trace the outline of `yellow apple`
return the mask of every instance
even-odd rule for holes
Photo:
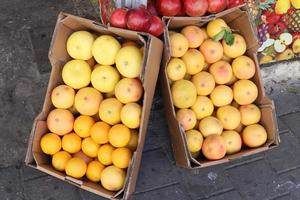
[[[75,59],[86,60],[90,60],[88,59],[92,58],[92,47],[94,40],[94,38],[92,34],[86,31],[77,31],[73,33],[72,33],[68,39],[67,42],[67,51],[70,56]]]

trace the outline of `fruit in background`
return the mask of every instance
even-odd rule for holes
[[[179,109],[176,113],[176,118],[181,126],[182,126],[185,131],[188,130],[193,129],[195,127],[197,120],[195,112],[190,109]]]
[[[275,13],[278,14],[286,14],[291,6],[290,4],[290,0],[277,0],[275,6]]]
[[[290,11],[292,12],[286,15],[285,16],[284,21],[285,19],[285,23],[289,31],[290,32],[295,34],[299,34],[300,32],[300,9],[294,9]]]
[[[115,87],[115,86],[120,79],[120,76],[116,68],[111,66],[100,65],[100,66],[96,68],[92,71],[91,78],[91,83],[94,88],[101,92],[106,93],[114,91]]]
[[[134,129],[130,130],[131,134],[129,143],[128,144],[126,147],[130,149],[131,151],[135,151],[137,149],[138,143],[138,136],[139,138],[138,131],[136,130],[132,130]]]
[[[97,156],[99,147],[101,146],[95,142],[91,137],[89,137],[84,139],[83,139],[81,148],[82,148],[83,153],[92,158],[98,157]]]
[[[286,49],[285,51],[281,53],[276,55],[276,59],[279,61],[284,60],[288,60],[294,58],[295,54],[293,53],[292,49]]]
[[[174,81],[178,80],[183,79],[186,73],[186,66],[184,62],[179,58],[171,58],[171,59],[168,64],[166,69],[168,77],[170,80]]]
[[[223,126],[220,120],[219,121],[216,117],[210,116],[207,117],[202,119],[199,124],[199,129],[203,136],[204,137],[206,138],[207,137],[214,134],[221,135],[221,134],[223,130]]]
[[[239,107],[239,109],[241,116],[241,122],[242,124],[247,126],[253,124],[258,123],[260,120],[261,116],[261,112],[259,108],[255,105],[254,104],[251,104],[247,105],[243,105]]]
[[[213,38],[218,34],[223,31],[228,29],[229,31],[230,29],[224,20],[220,18],[216,18],[218,19],[211,20],[207,25],[206,29],[208,37]]]
[[[130,162],[132,156],[132,152],[128,148],[124,147],[120,148],[118,148],[113,151],[112,154],[112,161],[113,165],[119,168],[124,169],[122,168],[127,168]]]
[[[91,116],[97,114],[98,112],[99,106],[103,99],[103,97],[101,93],[99,91],[92,87],[86,87],[81,89],[76,93],[75,98],[74,104],[76,109],[80,114],[85,115]]]
[[[74,154],[73,153],[73,157],[78,157],[82,159],[86,162],[86,164],[90,163],[93,159],[84,154],[82,151],[80,151],[78,152]]]
[[[94,182],[99,182],[101,179],[101,174],[103,170],[106,167],[98,161],[93,161],[89,163],[87,167],[86,175],[88,179]]]
[[[300,53],[300,39],[297,39],[293,42],[292,49],[295,54]]]
[[[124,171],[121,169],[114,166],[108,166],[102,171],[101,176],[101,185],[106,189],[112,191],[116,191],[121,190],[124,184],[126,175]]]
[[[85,60],[89,60],[92,56],[92,51],[91,51],[94,40],[94,38],[92,34],[86,31],[76,31],[71,34],[68,39],[67,42],[66,46],[68,54],[73,58],[76,59]]]
[[[47,126],[48,128],[51,132],[61,136],[71,132],[73,129],[74,118],[72,114],[69,110],[61,109],[54,109],[48,114],[47,121]]]
[[[84,160],[78,157],[74,157],[74,158],[69,159],[66,165],[65,170],[67,175],[72,177],[75,178],[82,178],[85,174],[87,169],[87,165]]]
[[[149,29],[150,25],[150,21],[151,15],[146,9],[144,6],[140,6],[140,7],[133,9],[129,10],[127,13],[127,28],[128,28],[135,31],[140,31],[145,32]]]
[[[156,9],[153,1],[148,1],[147,6],[147,11],[153,16],[158,16],[158,13]]]
[[[248,80],[238,80],[233,86],[233,92],[234,100],[240,105],[245,105],[253,103],[256,99],[258,95],[258,91],[257,87],[252,81]]]
[[[242,138],[245,145],[252,148],[258,147],[264,144],[267,140],[267,133],[264,127],[259,124],[253,124],[244,128],[244,129],[242,133]]]
[[[218,13],[226,9],[227,5],[227,0],[208,0],[208,12],[211,13]]]
[[[224,39],[222,41],[223,48],[224,50],[224,54],[229,57],[232,58],[236,58],[243,55],[246,51],[247,48],[245,39],[244,38],[244,37],[238,34],[234,33],[233,35],[234,39],[234,41],[232,45],[228,45]]]
[[[201,16],[205,15],[208,9],[208,1],[206,0],[185,0],[183,1],[184,6],[184,10],[187,15],[192,17]]]
[[[254,61],[250,58],[246,56],[240,56],[236,58],[235,58],[232,63],[232,69],[235,76],[239,79],[248,79],[252,78],[255,74],[255,65]]]
[[[171,56],[174,57],[181,57],[185,54],[189,47],[189,43],[187,39],[183,34],[179,33],[172,33],[174,34],[170,34],[170,42]]]
[[[201,149],[203,141],[203,137],[201,133],[198,131],[193,129],[191,130],[186,131],[186,139],[188,147],[188,150],[193,153],[195,152],[199,152]]]
[[[92,53],[94,57],[97,62],[98,63],[102,65],[113,65],[115,62],[116,56],[121,47],[121,44],[119,43],[117,39],[116,40],[113,36],[107,35],[100,35],[94,42],[92,48]]]
[[[163,23],[161,19],[157,16],[152,16],[150,19],[150,26],[148,30],[148,34],[149,33],[153,35],[158,37],[159,36],[163,33]]]
[[[181,31],[181,35],[182,33],[187,39],[189,44],[189,48],[197,48],[201,45],[204,40],[204,34],[202,30],[199,27],[192,25],[184,27]]]
[[[211,115],[213,115],[212,114],[214,110],[214,106],[212,102],[208,97],[204,96],[197,96],[196,102],[193,104],[191,108],[192,110],[196,114],[196,118],[199,120]]]
[[[231,65],[227,62],[221,60],[215,63],[210,66],[209,71],[213,76],[216,83],[217,84],[224,84],[228,83],[231,79],[232,75],[232,70]]]
[[[210,160],[216,160],[221,159],[225,156],[226,152],[226,143],[223,137],[219,135],[213,134],[215,135],[211,135],[204,139],[202,147],[202,152],[205,157]]]
[[[156,5],[157,11],[161,14],[159,15],[166,16],[174,16],[178,14],[180,12],[181,8],[181,1],[179,0],[158,0],[156,1]]]
[[[90,136],[90,130],[93,125],[94,125],[95,121],[92,117],[83,115],[77,117],[74,122],[74,132],[79,136],[82,138],[85,138]]]
[[[222,122],[223,126],[223,128],[228,130],[232,130],[236,129],[239,125],[241,120],[241,117],[240,113],[238,109],[230,105],[225,105],[227,106],[223,106],[219,108],[218,107],[217,114],[217,118]]]
[[[40,145],[41,148],[44,153],[49,155],[53,155],[60,151],[61,147],[61,140],[59,136],[53,133],[47,133],[41,138]]]
[[[73,133],[69,133],[69,134],[64,135],[62,139],[62,149],[67,152],[72,154],[75,153],[79,152],[81,149],[81,139],[77,134]]]
[[[172,97],[174,105],[178,108],[188,108],[192,106],[195,102],[197,97],[197,93],[196,88],[192,82],[187,80],[179,80],[177,81],[176,81],[172,84],[171,89]]]
[[[143,87],[139,79],[127,78],[123,78],[116,84],[115,91],[115,95],[118,100],[122,103],[126,104],[127,103],[136,102],[140,100],[143,94]]]
[[[273,61],[273,57],[269,55],[264,55],[260,60],[260,64],[265,64]]]
[[[194,75],[191,80],[195,86],[197,91],[197,94],[203,96],[208,95],[212,92],[215,87],[215,81],[213,77],[210,73],[203,71]]]
[[[209,38],[207,33],[207,29],[205,28],[201,28],[204,38],[204,40],[207,40]]]
[[[232,102],[233,98],[233,93],[232,89],[228,86],[224,85],[218,85],[212,92],[210,95],[210,98],[215,106],[218,107],[219,107],[223,106],[228,105]]]
[[[67,109],[73,106],[74,101],[75,93],[74,89],[69,86],[65,85],[60,85],[53,89],[53,90],[51,94],[51,100],[53,105],[57,108]]]
[[[118,8],[116,9],[112,12],[112,13],[110,17],[110,24],[115,27],[122,28],[126,28],[127,26],[127,10],[123,8]]]
[[[292,44],[293,40],[293,36],[289,33],[282,33],[279,38],[285,45],[289,45]]]
[[[55,153],[52,158],[52,164],[55,169],[59,171],[64,171],[65,169],[66,164],[68,160],[72,158],[72,156],[68,153],[64,151],[60,151],[56,153]]]
[[[98,155],[97,156],[99,161],[104,165],[111,165],[112,163],[112,152],[113,152],[115,148],[110,144],[105,144],[101,146],[100,147],[98,151]]]
[[[300,1],[298,0],[290,0],[292,6],[296,9],[300,9]]]
[[[285,31],[286,30],[286,26],[284,22],[279,21],[275,24],[268,24],[268,32],[271,36],[271,37],[275,39],[279,37],[279,35]]]
[[[242,146],[242,141],[241,137],[239,133],[235,131],[224,131],[221,135],[224,139],[226,143],[226,153],[228,154],[232,154],[236,153],[240,151]]]
[[[75,89],[79,89],[84,87],[88,85],[90,83],[91,69],[89,65],[86,61],[82,60],[71,60],[64,65],[62,72],[62,78],[65,84]]]
[[[113,126],[112,126],[110,130],[108,135],[108,139],[111,145],[112,145],[115,147],[126,147],[128,144],[130,140],[131,135],[130,131],[131,130],[124,125],[122,124],[118,124]]]
[[[213,41],[212,39],[208,39],[203,42],[200,47],[200,50],[204,57],[206,62],[210,64],[214,63],[220,60],[223,56],[223,48],[221,43],[217,41]]]
[[[184,61],[186,68],[186,73],[192,75],[199,73],[203,68],[204,66],[204,58],[201,52],[195,49],[189,49],[182,57],[181,59]]]
[[[122,47],[118,52],[116,56],[116,66],[121,75],[128,78],[135,78],[139,76],[141,72],[142,68],[142,57],[143,57],[141,52],[138,47],[132,46],[125,46],[127,47]]]
[[[97,122],[91,127],[90,131],[90,135],[91,137],[96,143],[101,144],[106,144],[108,141],[108,133],[111,127],[107,123],[103,122]]]
[[[123,106],[123,105],[120,101],[115,98],[107,98],[101,102],[99,109],[99,116],[101,120],[111,125],[114,125],[120,122],[121,121],[120,116],[121,110]]]
[[[139,127],[140,126],[140,122],[141,118],[142,108],[139,104],[135,103],[129,103],[125,105],[124,105],[121,111],[120,118],[121,116],[121,122],[129,128],[134,129]]]
[[[236,7],[245,3],[244,0],[228,0],[227,3],[227,5],[228,3],[227,8],[231,8]]]

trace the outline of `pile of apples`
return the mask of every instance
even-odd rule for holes
[[[194,158],[198,157],[201,152],[208,160],[216,160],[221,159],[227,154],[233,154],[239,152],[243,145],[252,148],[258,147],[264,144],[267,140],[267,133],[264,127],[259,124],[261,117],[261,110],[254,103],[258,95],[258,89],[255,83],[251,79],[255,75],[256,69],[255,62],[249,57],[244,55],[247,48],[245,40],[243,36],[233,32],[223,19],[218,18],[209,22],[205,28],[200,28],[194,25],[186,26],[179,32],[169,31],[169,37],[170,49],[172,57],[167,65],[166,70],[170,83],[172,98],[176,111],[176,117],[178,121],[185,133],[188,148]]]
[[[64,172],[71,177],[79,179],[85,176],[92,182],[100,182],[105,189],[112,191],[118,191],[123,187],[126,175],[126,169],[130,164],[132,152],[136,150],[138,143],[138,130],[140,125],[142,109],[141,101],[143,94],[143,88],[139,78],[142,68],[142,61],[143,53],[138,44],[132,41],[121,44],[116,38],[110,35],[102,35],[98,36],[87,31],[78,31],[71,34],[67,41],[66,47],[68,53],[72,59],[63,66],[62,73],[63,84],[54,88],[51,94],[51,99],[54,109],[48,114],[47,125],[49,132],[41,137],[40,146],[44,153],[52,156],[52,165],[56,170]]]

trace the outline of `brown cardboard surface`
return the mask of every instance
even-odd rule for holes
[[[162,81],[162,85],[166,114],[168,122],[174,155],[177,165],[187,168],[201,168],[223,163],[260,152],[265,151],[279,144],[279,138],[274,106],[273,102],[267,97],[266,97],[258,63],[256,54],[258,46],[258,42],[253,29],[249,15],[247,10],[242,10],[238,8],[234,8],[216,15],[228,22],[228,25],[238,33],[244,36],[247,44],[247,48],[246,55],[253,59],[256,64],[256,72],[254,76],[251,80],[256,83],[259,91],[257,100],[255,102],[261,109],[262,114],[260,123],[265,127],[268,137],[266,144],[261,147],[253,149],[245,148],[233,155],[227,155],[222,159],[215,161],[210,161],[201,156],[197,160],[192,157],[188,150],[184,132],[177,121],[171,95],[170,85],[165,68],[171,57],[169,47],[169,36],[168,31],[181,29],[185,26],[190,25],[204,26],[211,19],[205,18],[190,18],[184,17],[164,18],[164,22],[166,26],[164,32],[166,47],[164,52],[163,65],[164,66],[161,70]]]
[[[63,13],[58,16],[57,24],[55,28],[50,46],[49,55],[49,59],[52,65],[52,69],[42,111],[34,120],[32,131],[30,135],[25,163],[30,166],[86,190],[110,199],[126,199],[134,192],[141,160],[143,147],[149,119],[155,88],[160,66],[163,46],[162,41],[148,34],[144,34],[132,31],[109,27],[104,26],[94,21]],[[118,192],[112,192],[105,189],[99,184],[93,183],[84,178],[80,180],[69,177],[64,173],[56,171],[51,165],[50,158],[41,151],[40,144],[41,137],[48,132],[46,121],[47,115],[53,108],[50,97],[53,89],[62,83],[61,72],[64,64],[71,59],[67,52],[65,47],[67,39],[73,32],[79,30],[87,30],[98,35],[105,34],[112,35],[120,39],[132,40],[137,42],[145,47],[142,73],[140,77],[144,88],[143,105],[142,109],[141,124],[139,130],[139,141],[137,149],[134,153],[130,164],[127,170],[126,182],[122,190]]]

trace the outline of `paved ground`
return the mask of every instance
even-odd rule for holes
[[[280,147],[273,150],[223,165],[197,171],[190,171],[176,167],[172,155],[160,92],[157,90],[155,101],[151,115],[151,122],[148,131],[136,193],[131,199],[189,199],[230,200],[249,199],[253,200],[274,199],[279,200],[300,199],[300,91],[300,63],[294,62],[287,64],[280,64],[263,69],[263,76],[266,83],[266,91],[275,101],[277,110],[281,141]],[[29,1],[13,0],[0,0],[0,101],[0,160],[0,199],[6,200],[75,200],[102,199],[102,198],[81,190],[23,165],[27,141],[33,119],[41,108],[50,70],[47,53],[51,36],[57,16],[60,10],[84,16],[91,17],[95,16],[94,11],[88,1],[70,0],[53,0],[49,1],[33,0]]]

